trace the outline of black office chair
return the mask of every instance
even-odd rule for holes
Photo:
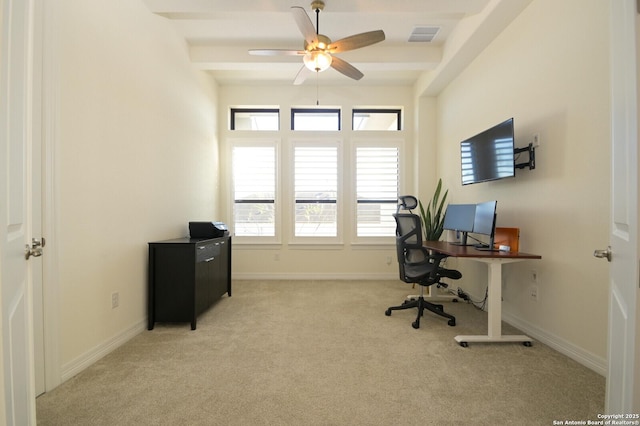
[[[420,285],[420,295],[415,299],[404,301],[402,305],[390,307],[386,310],[385,315],[390,316],[393,310],[400,310],[412,308],[418,308],[417,319],[412,323],[413,329],[418,329],[420,325],[420,320],[425,309],[438,315],[449,319],[448,325],[455,326],[455,316],[445,313],[442,305],[429,302],[424,299],[424,287],[434,285],[447,288],[447,283],[441,282],[441,278],[458,279],[462,277],[460,271],[447,269],[440,266],[441,261],[448,256],[440,254],[431,254],[422,246],[422,231],[420,217],[412,213],[399,213],[400,208],[410,210],[416,207],[418,201],[412,196],[400,196],[397,213],[393,215],[396,221],[396,249],[399,266],[399,275],[401,280],[407,283]]]

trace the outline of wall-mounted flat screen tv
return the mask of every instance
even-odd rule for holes
[[[511,177],[515,176],[514,155],[514,130],[513,117],[461,142],[461,166],[462,184],[466,185]]]

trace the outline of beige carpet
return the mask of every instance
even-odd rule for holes
[[[396,311],[389,318],[383,314],[387,306],[399,304],[413,289],[398,281],[235,281],[232,298],[224,297],[199,318],[197,331],[191,331],[188,324],[157,324],[154,330],[144,332],[91,367],[37,400],[38,425],[498,425],[552,425],[554,420],[595,420],[604,408],[605,378],[536,341],[530,349],[520,344],[472,344],[462,349],[453,339],[454,335],[486,332],[486,314],[467,303],[445,303],[445,309],[457,316],[457,326],[449,327],[445,319],[426,312],[418,331],[411,327],[416,310]],[[514,328],[504,325],[504,332],[515,333]]]

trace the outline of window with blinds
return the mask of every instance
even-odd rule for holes
[[[358,146],[356,150],[356,231],[357,237],[382,237],[395,235],[395,222],[392,215],[396,210],[399,185],[399,163],[400,157],[399,146]]]
[[[232,151],[232,156],[234,204],[234,232],[236,236],[268,236],[272,237],[276,235],[275,223],[276,175],[276,149],[274,144],[270,146],[233,146]]]
[[[294,188],[295,228],[294,233],[295,237],[336,237],[338,233],[338,207],[337,203],[338,187],[338,145],[329,143],[322,146],[316,146],[296,144],[294,148]]]

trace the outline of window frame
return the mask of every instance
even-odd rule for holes
[[[232,224],[231,229],[235,243],[244,244],[267,245],[278,245],[282,244],[282,232],[283,198],[285,195],[282,190],[281,180],[282,174],[281,139],[265,138],[244,138],[240,139],[230,139],[229,143],[228,156],[231,167],[230,179],[231,183],[230,188],[230,199],[231,201],[230,216]],[[258,148],[267,147],[274,147],[274,178],[275,180],[273,208],[274,206],[274,236],[256,236],[236,235],[235,230],[236,226],[234,209],[236,204],[234,175],[233,164],[233,149],[236,147],[254,147]]]
[[[402,131],[402,108],[361,108],[353,107],[351,116],[352,122],[352,126],[351,130],[354,132],[363,132],[370,131],[374,132],[395,131]],[[394,130],[360,130],[354,128],[355,122],[355,113],[381,113],[396,114],[397,118],[397,128]]]
[[[288,245],[312,245],[317,246],[338,245],[342,245],[344,241],[344,199],[344,164],[343,141],[339,138],[324,137],[324,138],[303,139],[297,138],[290,140],[289,165],[289,175],[288,195],[291,206],[287,207],[290,218]],[[336,146],[337,160],[336,169],[337,173],[336,214],[336,236],[325,237],[317,236],[296,236],[296,209],[297,205],[295,197],[295,150],[297,146],[316,147],[322,148]]]
[[[398,195],[402,194],[405,187],[405,139],[398,137],[390,138],[378,138],[374,139],[354,138],[351,145],[351,157],[350,166],[353,171],[351,175],[351,196],[352,204],[350,207],[350,226],[352,233],[351,244],[355,246],[360,245],[382,245],[395,244],[395,229],[393,234],[388,236],[358,236],[358,217],[357,213],[358,205],[357,191],[358,187],[357,159],[357,149],[363,147],[369,147],[396,148],[398,151]],[[397,205],[397,196],[393,203]],[[393,202],[389,200],[390,205]]]
[[[292,106],[290,117],[290,130],[298,132],[303,132],[318,131],[323,132],[342,131],[342,109],[337,107],[317,108],[309,108],[301,107],[293,108]],[[303,130],[295,129],[295,115],[298,113],[337,113],[338,124],[338,128],[336,129],[318,130],[314,129],[310,130]]]
[[[230,131],[244,131],[273,132],[281,130],[280,121],[280,107],[269,108],[271,107],[261,107],[257,108],[247,107],[230,107],[230,116],[229,127]],[[236,119],[235,115],[240,112],[241,113],[277,113],[278,117],[278,128],[274,130],[241,130],[235,129],[235,125]]]

